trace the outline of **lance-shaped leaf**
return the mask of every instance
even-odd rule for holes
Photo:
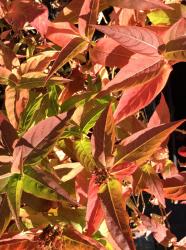
[[[113,180],[109,180],[106,184],[102,184],[99,191],[99,196],[101,200],[103,209],[104,211],[106,223],[109,231],[113,239],[116,243],[118,245],[118,249],[124,250],[135,250],[134,241],[133,243],[132,234],[129,225],[129,218],[128,214],[126,210],[126,205],[124,202],[122,195],[122,186],[120,182],[116,180],[112,179]]]
[[[112,108],[111,103],[103,112],[94,127],[93,134],[91,140],[92,146],[92,150],[94,158],[97,163],[102,165],[106,167],[109,167],[112,163],[112,156],[115,140],[115,129],[113,116],[112,112]]]
[[[148,128],[140,131],[130,136],[126,139],[121,142],[117,147],[116,163],[114,164],[118,164],[121,163],[125,161],[135,162],[139,165],[145,162],[161,145],[171,133],[185,121],[186,120],[182,120],[180,121],[172,122],[154,127],[152,128]]]
[[[152,56],[157,56],[158,54],[157,49],[159,45],[159,41],[157,35],[152,31],[148,29],[140,27],[134,26],[127,26],[127,27],[115,25],[113,26],[107,26],[95,25],[96,29],[97,29],[105,34],[117,42],[124,47],[133,52],[138,53],[145,55]]]
[[[1,214],[0,219],[0,237],[1,237],[7,228],[11,220],[12,215],[9,207],[6,195],[4,195],[1,202],[0,207]]]
[[[151,79],[153,79],[158,73],[160,69],[164,63],[161,57],[148,57],[143,55],[137,54],[133,54],[130,58],[128,62],[117,74],[109,83],[105,85],[98,95],[102,96],[113,91],[124,90],[125,90],[138,85],[144,84]],[[143,60],[143,64],[141,63]]]
[[[130,58],[134,53],[126,49],[117,42],[110,38],[101,38],[91,50],[89,51],[91,59],[93,63],[111,67],[116,67],[114,66],[121,68],[129,62]]]
[[[1,67],[0,65],[0,78],[1,84],[15,86],[17,82],[17,77],[8,69],[4,67]]]
[[[186,61],[186,36],[185,36],[172,40],[165,45],[165,49],[163,53],[165,57],[167,60],[178,61]]]
[[[95,175],[92,175],[92,176],[89,183],[88,194],[88,198],[86,214],[86,233],[87,235],[91,235],[97,231],[104,218],[100,200],[98,196],[99,187],[98,184],[95,183]]]
[[[14,150],[13,157],[14,159],[12,169],[17,170],[19,169],[20,161],[20,156],[21,156],[24,163],[29,164],[35,164],[35,163],[40,161],[43,157],[45,157],[52,148],[56,141],[59,137],[63,131],[66,124],[71,117],[73,113],[73,110],[67,113],[63,113],[55,116],[50,117],[40,122],[25,133],[23,136],[17,143]],[[22,152],[21,154],[19,153]]]
[[[165,201],[163,189],[163,185],[161,180],[157,174],[156,173],[154,169],[151,165],[152,164],[145,164],[145,165],[138,169],[137,170],[134,174],[133,177],[133,185],[134,191],[137,195],[138,194],[143,190],[146,190],[151,194],[155,196],[163,207],[165,207]]]
[[[81,9],[79,16],[79,23],[78,21],[79,27],[79,31],[81,36],[89,38],[91,40],[92,37],[94,33],[95,28],[92,26],[89,25],[91,24],[95,24],[97,23],[97,19],[99,8],[99,4],[100,0],[86,0],[88,1],[84,1],[84,2]]]
[[[33,88],[37,88],[44,87],[45,83],[45,80],[47,75],[45,73],[39,72],[29,72],[23,75],[22,75],[21,79],[17,85],[16,87],[19,88],[29,89]],[[64,83],[68,83],[70,80],[62,77],[54,76],[47,81],[47,85],[62,85]]]
[[[67,192],[60,184],[59,179],[58,179],[53,175],[48,172],[44,171],[40,168],[36,166],[34,167],[26,167],[24,171],[23,178],[23,191],[27,193],[29,193],[39,198],[40,198],[53,201],[60,201],[64,200],[69,201],[72,205],[77,206],[78,204],[75,200],[71,198],[69,194]]]
[[[93,157],[91,149],[91,144],[89,140],[85,139],[84,139],[73,141],[69,139],[65,139],[64,142],[64,146],[62,146],[63,149],[66,154],[74,160],[75,160],[79,161],[84,168],[89,172],[89,171],[93,171],[96,165],[94,160]]]
[[[164,42],[164,43],[168,43],[169,41],[174,40],[182,36],[185,36],[186,34],[186,22],[185,18],[182,17],[167,30],[163,33],[162,38]]]
[[[72,39],[79,36],[79,32],[78,30],[72,23],[63,21],[64,22],[49,22],[48,25],[48,29],[46,34],[46,38],[53,42],[55,44],[61,47],[63,47],[67,45]],[[78,4],[79,6],[79,1]]]
[[[139,11],[140,10],[160,9],[168,9],[172,10],[172,8],[165,4],[160,0],[154,0],[156,1],[150,0],[139,0],[141,1],[135,0],[132,1],[128,0],[114,0],[113,3],[114,6],[117,6],[121,8],[125,8],[134,9]],[[112,1],[108,1],[111,2],[112,4]]]
[[[163,123],[167,123],[170,122],[170,116],[169,109],[166,102],[165,98],[163,94],[161,94],[161,97],[160,102],[157,106],[149,121],[147,126],[149,127],[153,127],[159,125]]]
[[[16,139],[18,139],[18,136],[16,130],[14,128],[7,119],[1,112],[0,114],[0,138],[2,142],[4,147],[10,155],[13,153],[13,145]]]
[[[65,249],[73,249],[77,247],[77,249],[81,249],[100,250],[106,250],[106,248],[104,246],[94,239],[93,239],[90,237],[83,234],[82,234],[73,228],[74,227],[69,226],[65,228],[64,227],[63,234],[63,241]]]
[[[131,88],[125,91],[124,92],[119,102],[114,114],[114,118],[116,123],[120,122],[120,121],[129,116],[132,115],[149,104],[162,90],[164,87],[168,79],[170,73],[172,69],[169,65],[164,65],[159,71],[155,77],[149,80],[143,85],[139,85]]]
[[[45,51],[31,57],[25,62],[21,64],[19,71],[20,75],[23,75],[30,72],[37,72],[45,70],[49,64],[52,60],[56,59],[59,53],[58,51],[54,51],[50,50],[52,51]]]
[[[9,181],[7,187],[7,197],[9,206],[16,223],[17,226],[20,231],[21,229],[21,224],[19,216],[20,212],[21,201],[22,191],[22,186],[23,184],[22,179],[20,174],[13,174],[9,179]]]
[[[116,178],[121,182],[122,182],[125,177],[128,176],[132,175],[136,170],[138,167],[135,163],[131,162],[124,162],[124,163],[113,166],[110,171],[111,175],[112,175]]]
[[[186,173],[184,172],[183,172],[165,180],[163,180],[163,188],[165,197],[169,199],[176,200],[186,200]]]
[[[52,67],[46,79],[46,82],[50,79],[55,72],[65,64],[71,60],[79,54],[85,50],[88,44],[88,42],[83,40],[82,38],[78,37],[76,38],[72,38],[74,39],[70,40],[68,44],[62,49],[57,58],[52,66]]]

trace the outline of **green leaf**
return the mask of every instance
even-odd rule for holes
[[[9,179],[9,181],[7,187],[7,197],[9,206],[16,223],[17,226],[20,231],[21,229],[21,225],[19,217],[21,202],[22,190],[22,186],[23,184],[22,179],[20,174],[13,174]]]
[[[10,222],[12,215],[8,204],[7,197],[4,195],[0,205],[0,214],[1,212],[0,221],[0,237],[1,237],[7,228]]]
[[[123,198],[122,193],[122,186],[120,182],[114,179],[110,179],[106,184],[102,184],[102,186],[100,186],[100,189],[98,194],[101,200],[103,209],[104,211],[106,223],[109,231],[113,239],[117,245],[119,249],[124,250],[135,250],[134,241],[133,243],[132,234],[129,225],[129,218],[128,214],[126,210],[126,205]]]
[[[74,149],[76,154],[76,156],[78,160],[85,168],[85,169],[90,171],[94,170],[95,166],[95,162],[93,158],[91,149],[91,145],[90,141],[86,139],[81,139],[83,140],[75,141],[74,145]]]
[[[73,204],[73,205],[77,206],[77,204],[69,195],[63,188],[60,184],[60,181],[54,176],[47,172],[45,172],[38,167],[31,167],[27,166],[24,171],[23,178],[23,191],[27,193],[29,193],[39,198],[40,198],[53,201],[62,201],[66,200]]]
[[[17,85],[16,86],[17,88],[21,88],[28,89],[44,87],[45,83],[45,80],[47,75],[45,73],[39,72],[30,72],[23,75],[22,75],[21,79]],[[49,79],[46,86],[51,85],[62,85],[62,84],[70,81],[70,80],[60,77],[58,77],[56,76]]]
[[[90,100],[92,96],[95,93],[91,92],[85,92],[87,93],[79,94],[75,95],[70,98],[64,102],[61,106],[61,112],[65,112],[71,109],[80,105],[82,105]]]
[[[12,173],[7,173],[0,176],[0,192],[2,192],[8,183],[9,181],[10,176],[11,178]]]
[[[173,7],[175,9],[171,10],[156,10],[152,11],[149,13],[147,15],[149,19],[153,25],[171,25],[175,23],[179,19],[182,17],[186,17],[186,6],[179,3],[174,3],[176,4],[170,4],[169,6]]]

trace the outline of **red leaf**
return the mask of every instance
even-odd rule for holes
[[[85,89],[84,87],[84,83],[85,81],[82,74],[80,72],[77,68],[75,69],[74,69],[70,77],[71,81],[71,82],[65,84],[64,88],[59,96],[58,101],[60,105],[65,101],[70,98],[73,94],[81,90]]]
[[[156,108],[154,112],[149,121],[147,126],[149,127],[153,127],[161,124],[162,123],[166,123],[170,122],[170,116],[169,109],[165,100],[165,98],[163,94],[161,94],[161,97],[160,102]]]
[[[79,36],[79,33],[77,28],[72,24],[68,22],[59,22],[55,23],[53,22],[49,22],[48,25],[48,29],[46,34],[46,38],[53,42],[53,43],[59,45],[57,46],[63,47],[67,45],[72,39]]]
[[[163,180],[164,194],[166,198],[176,200],[186,200],[186,173],[184,172],[181,173],[171,178],[167,178],[166,180]]]
[[[115,158],[115,164],[118,164],[123,162],[126,161],[134,162],[135,160],[138,165],[142,164],[146,161],[150,159],[150,158],[157,150],[166,139],[169,135],[171,133],[186,120],[179,120],[181,121],[172,122],[165,124],[160,125],[152,128],[147,128],[137,132],[134,134],[125,139],[119,144],[117,146],[117,150],[118,150],[117,154]]]
[[[70,60],[71,60],[80,53],[85,50],[86,46],[87,46],[87,42],[85,42],[82,38],[78,37],[74,38],[62,49],[57,58],[52,66],[52,67],[46,79],[46,83],[48,81],[57,70]]]
[[[144,215],[141,215],[141,218],[142,222],[149,232],[150,231],[151,231],[153,235],[157,242],[161,244],[166,247],[168,247],[170,243],[173,239],[176,240],[176,238],[165,225],[160,223],[161,222],[154,218],[150,218]]]
[[[98,196],[99,187],[95,182],[95,177],[93,174],[90,180],[88,192],[88,198],[86,214],[86,231],[87,235],[91,235],[96,232],[99,228],[100,225],[104,218],[103,213],[101,206],[101,203]]]
[[[94,127],[93,134],[91,138],[93,156],[98,165],[101,163],[102,166],[108,167],[112,165],[112,161],[113,157],[112,156],[115,140],[115,130],[113,117],[112,112],[112,108],[111,103],[103,112],[100,117],[97,121],[95,126]]]
[[[168,43],[169,41],[174,40],[182,36],[186,35],[186,31],[185,33],[186,27],[186,22],[185,18],[180,18],[177,22],[172,25],[169,29],[164,32],[162,37],[164,42],[164,43]]]
[[[123,180],[125,176],[129,176],[133,174],[136,170],[138,167],[135,163],[131,162],[124,162],[124,163],[116,165],[113,167],[111,169],[110,173],[116,177],[119,181],[123,181]]]
[[[86,207],[87,201],[88,196],[87,198],[87,196],[89,184],[89,177],[90,177],[88,173],[86,173],[88,172],[84,170],[82,171],[76,176],[75,183],[75,187],[77,200],[81,205],[85,205]]]
[[[186,157],[186,146],[183,146],[178,149],[178,154],[183,157]]]
[[[63,113],[55,116],[50,117],[40,122],[30,129],[20,138],[15,147],[13,155],[14,159],[13,165],[12,166],[12,170],[18,171],[20,167],[20,160],[24,160],[22,161],[28,164],[39,162],[41,160],[43,156],[47,155],[52,148],[55,142],[59,137],[63,130],[67,122],[71,117],[73,113],[73,110],[67,113]]]
[[[163,185],[161,180],[157,174],[156,173],[154,169],[151,165],[147,163],[147,164],[144,165],[135,172],[133,176],[133,184],[134,192],[137,194],[144,190],[155,196],[161,204],[165,207],[165,201],[163,189]]]
[[[93,63],[111,67],[116,67],[114,66],[121,68],[129,62],[130,58],[134,53],[124,48],[111,38],[102,38],[97,42],[95,47],[92,48],[94,49],[90,49],[90,56]]]
[[[107,26],[95,25],[96,29],[104,33],[124,47],[131,51],[135,53],[139,53],[144,55],[153,56],[157,56],[158,55],[158,51],[157,49],[160,44],[158,38],[155,33],[145,28],[134,26],[125,26],[127,27],[115,25],[116,26]]]
[[[161,91],[164,87],[168,79],[170,73],[172,69],[169,65],[164,65],[158,73],[154,78],[147,81],[145,85],[142,85],[136,86],[125,91],[122,96],[116,109],[114,114],[114,118],[116,123],[120,122],[123,119],[133,114],[148,105]]]
[[[112,92],[112,91],[125,90],[139,84],[145,83],[150,79],[154,77],[159,71],[164,62],[163,61],[161,57],[149,57],[142,55],[138,54],[134,54],[133,56],[132,54],[126,66],[123,67],[119,72],[103,89],[98,95],[103,95]]]
[[[171,7],[161,2],[163,1],[159,0],[131,0],[116,0],[118,1],[113,1],[115,2],[114,6],[117,6],[122,8],[126,8],[138,10],[142,10],[159,9],[172,9]]]
[[[83,3],[79,16],[79,31],[81,35],[81,36],[89,38],[91,40],[92,37],[95,29],[92,25],[91,27],[90,24],[96,24],[97,22],[97,17],[99,9],[99,4],[100,0],[87,0]]]
[[[14,0],[11,4],[11,6],[6,17],[7,22],[11,25],[12,25],[15,30],[18,30],[22,29],[25,23],[28,22],[35,28],[36,28],[39,33],[43,36],[45,35],[47,31],[48,21],[48,9],[42,4],[36,3],[35,1],[31,0]]]

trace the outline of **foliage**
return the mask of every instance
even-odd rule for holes
[[[169,109],[162,93],[160,101],[149,120],[144,118],[143,111],[163,90],[174,64],[181,61],[186,61],[186,7],[180,3],[166,4],[159,0],[111,0],[73,0],[59,8],[57,17],[51,22],[48,17],[48,9],[42,2],[31,0],[0,0],[0,26],[1,30],[0,57],[0,82],[5,92],[4,101],[0,115],[0,190],[1,194],[0,213],[0,249],[27,249],[32,247],[40,249],[116,249],[135,250],[135,238],[150,232],[156,241],[167,248],[171,246],[173,250],[186,249],[185,239],[178,241],[167,225],[166,200],[170,199],[173,203],[186,200],[186,172],[179,172],[177,167],[169,159],[167,145],[169,135],[186,121],[170,121]],[[143,196],[149,197],[148,206],[156,206],[160,213],[147,216]],[[179,155],[185,156],[185,146],[179,149]],[[111,13],[109,17],[105,13],[108,9]]]

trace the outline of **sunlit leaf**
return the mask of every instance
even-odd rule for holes
[[[185,36],[178,38],[174,40],[169,41],[165,46],[164,52],[163,53],[165,57],[167,60],[186,61],[186,36],[184,37]]]
[[[109,180],[106,184],[103,184],[100,188],[99,192],[99,196],[101,200],[108,229],[113,239],[116,243],[118,245],[118,249],[134,250],[135,248],[134,243],[132,238],[132,234],[129,225],[129,217],[127,212],[126,209],[122,195],[122,186],[120,182],[116,180],[112,179],[113,180]]]
[[[84,1],[84,2],[81,9],[79,16],[79,20],[78,24],[79,28],[79,33],[80,31],[81,36],[89,38],[91,40],[92,37],[94,33],[95,28],[89,25],[91,24],[95,24],[97,23],[97,19],[99,8],[99,4],[100,0],[86,0],[88,1]]]
[[[145,28],[134,26],[128,26],[126,27],[117,25],[113,26],[107,26],[95,25],[96,29],[104,33],[111,38],[120,44],[120,45],[133,52],[138,53],[145,55],[152,56],[158,56],[157,49],[159,45],[159,41],[158,38],[155,33]]]
[[[40,161],[43,157],[47,155],[52,148],[56,141],[60,136],[63,131],[66,124],[71,117],[73,113],[73,111],[69,111],[68,113],[63,113],[46,119],[40,122],[25,133],[22,138],[20,138],[15,147],[13,156],[14,160],[12,168],[16,170],[17,169],[19,169],[20,159],[20,152],[23,162],[27,164],[35,164],[35,163]]]
[[[180,121],[167,123],[168,124],[163,124],[152,128],[148,128],[135,133],[126,139],[121,142],[117,147],[116,164],[123,163],[121,162],[128,161],[135,162],[139,165],[145,162],[160,146],[173,131],[185,121],[183,120]]]

